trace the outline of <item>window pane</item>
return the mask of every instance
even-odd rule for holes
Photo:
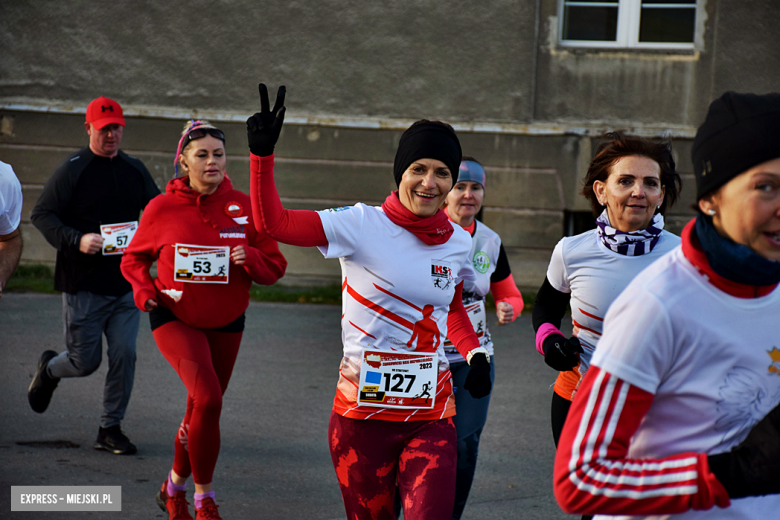
[[[639,42],[661,42],[690,43],[694,42],[695,18],[695,9],[665,8],[643,8],[641,15]]]
[[[593,7],[565,6],[565,13],[563,35],[563,40],[612,41],[616,41],[618,9],[617,7]]]

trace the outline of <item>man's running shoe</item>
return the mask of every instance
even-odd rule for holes
[[[190,514],[188,508],[189,503],[185,499],[185,491],[180,491],[171,496],[167,495],[167,489],[168,479],[166,479],[156,497],[157,504],[163,511],[167,511],[169,516],[169,520],[194,520]]]
[[[60,378],[54,378],[47,374],[46,369],[50,360],[58,355],[56,351],[48,350],[43,352],[40,358],[37,369],[28,390],[28,401],[32,409],[38,413],[42,413],[47,409],[54,391],[58,385]]]
[[[103,449],[118,455],[130,455],[136,453],[137,449],[124,434],[121,430],[119,425],[115,425],[107,428],[100,427],[97,439],[94,445],[94,449]]]
[[[196,508],[196,516],[195,520],[222,520],[218,512],[218,506],[211,497],[205,497],[201,502],[201,508],[199,509]]]

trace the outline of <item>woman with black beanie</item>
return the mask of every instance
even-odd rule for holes
[[[697,184],[697,217],[683,229],[681,246],[660,259],[633,280],[607,311],[603,334],[571,408],[559,442],[554,471],[555,498],[566,512],[641,518],[652,517],[740,519],[776,517],[780,507],[780,348],[777,331],[780,303],[780,94],[757,95],[728,92],[711,104],[704,124],[699,128],[691,151]]]
[[[457,179],[462,150],[452,127],[437,121],[420,120],[402,134],[393,166],[397,188],[379,208],[362,204],[316,212],[283,209],[273,180],[274,148],[283,124],[285,88],[280,88],[274,108],[269,110],[267,88],[260,84],[261,111],[247,120],[251,165],[251,197],[254,222],[279,242],[302,246],[317,246],[326,258],[339,258],[342,269],[343,304],[342,327],[343,357],[329,425],[329,445],[348,518],[394,519],[394,496],[397,483],[406,520],[443,520],[451,518],[454,499],[456,462],[456,433],[452,418],[455,412],[452,378],[442,344],[448,337],[471,365],[464,387],[476,398],[485,397],[491,390],[489,354],[479,343],[462,302],[463,281],[475,278],[470,258],[471,236],[459,226],[453,226],[440,207]]]

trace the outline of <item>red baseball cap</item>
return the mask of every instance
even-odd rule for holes
[[[125,127],[125,121],[123,117],[123,112],[121,107],[115,100],[102,96],[89,103],[86,113],[86,122],[92,124],[97,130],[111,124],[117,124]]]

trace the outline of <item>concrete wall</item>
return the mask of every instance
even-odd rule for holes
[[[3,1],[0,6],[0,159],[13,165],[24,186],[24,262],[53,261],[54,251],[29,224],[29,213],[45,181],[64,157],[87,143],[82,126],[85,105],[100,94],[115,98],[125,107],[128,121],[123,148],[145,162],[161,187],[172,177],[172,156],[183,121],[190,116],[208,116],[228,133],[229,173],[240,189],[248,190],[248,164],[243,121],[258,107],[256,82],[288,85],[287,122],[276,153],[279,190],[287,207],[317,209],[361,202],[380,203],[392,187],[391,164],[401,131],[412,121],[423,117],[444,119],[457,125],[465,153],[484,161],[489,175],[484,221],[502,235],[518,285],[536,289],[543,279],[551,248],[564,233],[564,211],[590,211],[586,201],[576,194],[601,132],[616,128],[647,136],[671,136],[685,185],[681,201],[667,217],[667,228],[678,232],[689,217],[694,188],[689,159],[691,139],[711,100],[727,89],[760,92],[777,90],[780,83],[780,9],[774,0],[701,0],[695,51],[613,51],[564,48],[557,44],[558,0],[491,0],[479,3],[419,1],[383,3],[346,0],[302,1],[191,1],[182,6],[148,1],[104,3],[75,0],[59,2]],[[283,248],[291,263],[286,283],[338,280],[338,263],[324,260],[315,249]]]
[[[257,106],[257,82],[288,85],[291,114],[330,114],[420,119],[420,114],[443,119],[528,120],[530,106],[520,93],[528,93],[532,75],[534,1],[493,0],[486,2],[416,0],[408,2],[365,2],[354,0],[285,1],[189,1],[185,5],[145,0],[112,3],[77,0],[44,3],[21,1],[3,2],[0,8],[0,38],[11,52],[0,61],[0,99],[67,100],[82,105],[101,94],[135,105],[247,112]]]

